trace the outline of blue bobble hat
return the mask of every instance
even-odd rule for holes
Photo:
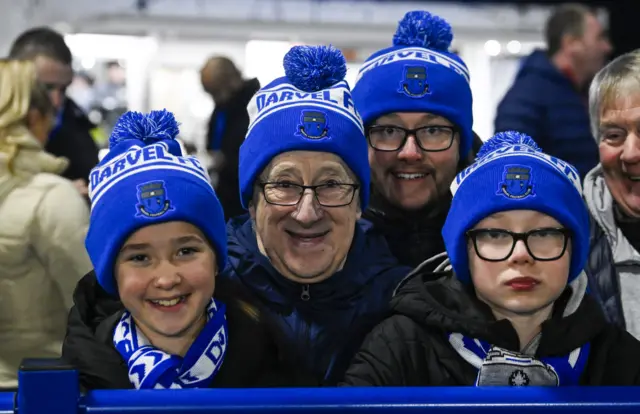
[[[453,198],[450,210],[442,231],[445,244],[453,269],[461,281],[471,283],[468,259],[468,247],[466,233],[483,219],[497,212],[513,210],[534,210],[551,216],[572,232],[572,246],[569,282],[578,276],[585,266],[589,250],[589,215],[583,199],[580,178],[575,167],[555,157],[545,154],[529,136],[517,132],[509,131],[497,134],[485,143],[478,153],[476,162],[458,174],[451,187]]]
[[[382,115],[398,112],[432,113],[444,117],[456,125],[460,132],[460,155],[465,158],[471,149],[473,138],[472,97],[469,72],[464,62],[455,54],[449,51],[453,36],[451,27],[445,20],[426,11],[411,11],[406,14],[399,24],[393,39],[393,46],[379,51],[370,56],[360,70],[353,92],[353,97],[365,125],[369,125]]]
[[[360,186],[361,208],[366,208],[369,197],[370,173],[366,141],[362,121],[354,106],[349,86],[344,79],[347,70],[345,58],[340,51],[330,46],[294,46],[284,57],[285,76],[274,80],[256,93],[248,106],[250,124],[246,138],[240,148],[239,161],[239,180],[242,205],[247,209],[252,198],[255,180],[272,159],[282,153],[293,151],[314,151],[332,153],[340,157],[358,178]]]
[[[226,231],[223,210],[209,181],[208,173],[201,165],[197,158],[183,155],[179,144],[175,139],[179,131],[177,122],[170,112],[163,110],[144,114],[133,112],[125,113],[115,126],[109,140],[110,150],[103,160],[91,171],[89,187],[91,202],[90,224],[85,244],[99,283],[108,292],[117,296],[117,288],[114,275],[115,261],[122,246],[131,234],[145,226],[174,221],[184,221],[192,224],[201,230],[215,249],[219,271],[225,268],[227,254]]]

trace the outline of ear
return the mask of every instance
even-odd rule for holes
[[[563,36],[562,41],[562,49],[567,50],[572,50],[576,48],[581,40],[581,38],[571,34],[567,34]]]
[[[28,128],[31,129],[43,121],[43,115],[36,109],[32,108],[30,109],[29,109],[26,115],[25,121]]]
[[[248,209],[251,219],[254,220],[256,219],[256,211],[255,204],[252,202],[251,202]]]

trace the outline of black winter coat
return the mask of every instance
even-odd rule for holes
[[[128,389],[133,388],[129,380],[127,365],[113,345],[113,332],[124,310],[121,303],[108,295],[97,283],[94,272],[87,275],[79,282],[74,294],[74,305],[69,316],[67,333],[63,346],[63,359],[78,369],[82,389]],[[286,386],[296,386],[300,383],[294,379],[295,374],[280,362],[281,358],[275,344],[268,333],[268,323],[262,320],[264,314],[252,303],[252,299],[236,287],[218,279],[215,292],[216,298],[226,304],[226,313],[229,333],[227,353],[220,370],[211,383],[210,388],[236,388]]]
[[[246,80],[243,86],[229,102],[216,106],[208,124],[208,149],[212,149],[214,134],[219,127],[222,133],[220,150],[224,156],[224,163],[219,173],[216,192],[223,208],[226,220],[246,213],[240,202],[240,196],[238,172],[239,164],[239,151],[248,129],[249,123],[249,116],[247,112],[247,106],[252,97],[259,90],[260,86],[258,79]]]
[[[70,180],[83,179],[88,182],[91,169],[95,167],[98,163],[98,147],[93,139],[90,131],[96,127],[87,117],[82,110],[70,99],[66,99],[63,110],[61,124],[51,135],[45,146],[45,150],[54,155],[67,158],[69,161],[69,167],[63,172],[62,176]]]
[[[614,324],[625,330],[626,325],[623,310],[621,297],[619,276],[616,269],[612,251],[608,240],[605,234],[592,217],[590,217],[590,252],[585,270],[589,281],[589,290],[591,295],[600,305],[604,312],[607,322]]]
[[[516,351],[520,349],[517,334],[508,320],[496,321],[487,305],[479,301],[472,292],[449,273],[437,280],[429,281],[435,276],[417,272],[400,286],[391,303],[393,314],[370,333],[347,372],[343,385],[360,386],[449,386],[474,385],[478,371],[460,356],[449,343],[447,333],[458,332],[473,338],[477,338],[506,349]],[[618,327],[606,323],[598,304],[586,294],[575,312],[566,317],[561,316],[572,290],[569,287],[556,302],[553,316],[542,325],[541,341],[536,352],[537,359],[554,355],[567,355],[574,349],[590,341],[591,347],[587,364],[580,380],[582,385],[616,385],[621,386],[640,385],[640,342]]]

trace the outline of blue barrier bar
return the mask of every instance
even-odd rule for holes
[[[399,387],[358,388],[244,389],[144,390],[97,390],[80,397],[77,371],[60,361],[33,360],[23,362],[19,375],[19,388],[15,405],[13,393],[0,393],[0,413],[37,414],[47,413],[64,414],[118,413],[122,414],[173,413],[177,414],[210,413],[225,413],[234,414],[257,413],[265,414],[274,413],[333,414],[350,413],[479,413],[556,413],[560,414],[587,413],[640,413],[640,392],[638,387],[507,387],[473,387],[421,388]]]
[[[136,391],[93,391],[80,401],[87,413],[129,413],[144,414],[173,412],[182,414],[203,413],[302,413],[306,414],[327,413],[415,413],[419,412],[438,413],[541,413],[635,413],[640,413],[640,394],[636,387],[618,388],[504,388],[492,387],[482,388],[466,387],[444,388],[353,388],[257,389],[243,390],[235,389]]]
[[[59,359],[24,359],[18,373],[19,386],[17,396],[17,410],[21,414],[40,414],[44,413],[69,414],[74,414],[78,412],[79,390],[79,380],[77,370],[65,363]]]
[[[0,414],[14,414],[14,406],[16,395],[14,392],[0,392]]]

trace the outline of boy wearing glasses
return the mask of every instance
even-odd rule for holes
[[[584,269],[589,252],[589,215],[582,200],[579,174],[573,166],[542,152],[530,137],[516,132],[505,132],[492,137],[481,149],[476,162],[458,175],[451,187],[453,198],[450,211],[442,232],[449,258],[437,268],[452,276],[435,280],[420,267],[399,286],[392,302],[392,315],[371,332],[347,373],[345,383],[356,386],[384,385],[389,386],[523,386],[640,385],[640,343],[623,329],[607,323],[598,303],[586,293],[587,279]]]
[[[450,203],[449,186],[461,166],[465,166],[474,140],[472,110],[472,95],[469,83],[469,72],[464,62],[449,49],[453,36],[450,25],[439,17],[423,11],[413,11],[406,14],[400,23],[393,39],[393,46],[374,53],[362,66],[353,93],[353,98],[362,117],[369,146],[369,161],[372,173],[372,193],[370,206],[364,213],[364,218],[371,221],[385,236],[392,251],[402,263],[414,267],[429,258],[444,251],[444,245],[440,234]]]
[[[342,378],[349,363],[365,336],[383,317],[395,286],[411,270],[397,264],[383,237],[372,233],[370,224],[358,220],[369,199],[370,171],[367,158],[367,145],[361,120],[354,106],[348,84],[344,80],[346,61],[338,50],[328,47],[295,46],[284,57],[285,76],[267,85],[254,96],[248,107],[250,123],[246,139],[240,148],[239,177],[242,204],[251,214],[232,219],[228,224],[229,264],[224,276],[239,280],[256,294],[275,319],[287,355],[300,370],[311,375],[315,383],[334,384]]]

